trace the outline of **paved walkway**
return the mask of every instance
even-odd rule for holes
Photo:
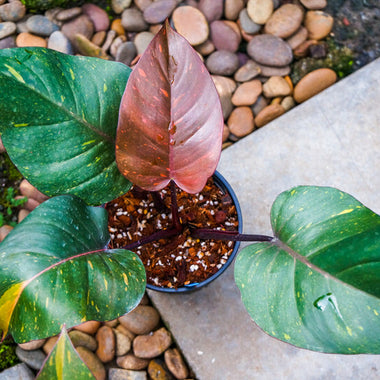
[[[333,186],[350,193],[376,212],[380,214],[380,59],[372,63],[237,143],[223,152],[218,170],[227,178],[236,191],[243,211],[244,227],[245,232],[270,234],[269,210],[272,203],[279,193],[296,185],[308,184]],[[229,270],[208,287],[190,295],[169,295],[153,292],[149,294],[165,320],[199,380],[216,380],[289,379],[294,380],[341,379],[364,380],[380,379],[380,356],[370,355],[347,356],[317,353],[293,347],[267,336],[252,322],[242,305],[239,292],[233,280],[233,269]]]

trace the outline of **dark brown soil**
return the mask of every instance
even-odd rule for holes
[[[185,226],[184,230],[179,235],[140,246],[134,250],[142,260],[147,271],[147,282],[152,285],[163,287],[175,288],[190,284],[202,282],[218,271],[227,261],[234,248],[235,243],[231,241],[211,240],[204,241],[192,238],[190,228],[204,228],[231,231],[238,231],[238,222],[236,209],[230,196],[223,191],[210,179],[200,194],[191,195],[177,188],[178,211],[181,224]],[[107,204],[106,208],[109,214],[109,229],[111,236],[110,247],[115,248],[120,248],[159,231],[172,229],[172,217],[170,209],[170,190],[166,188],[159,192],[166,206],[163,210],[157,211],[151,193],[135,188],[123,196]]]
[[[352,50],[354,58],[353,69],[356,70],[374,60],[380,56],[380,0],[330,0],[324,11],[330,14],[334,17],[333,38],[335,42]]]

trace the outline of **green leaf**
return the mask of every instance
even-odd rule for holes
[[[121,249],[108,250],[104,248],[109,240],[107,225],[107,214],[104,208],[86,206],[83,200],[73,196],[66,195],[49,199],[38,207],[13,229],[0,245],[0,329],[6,334],[8,329],[17,342],[23,342],[55,335],[60,331],[65,322],[68,328],[88,320],[111,320],[128,312],[137,306],[145,291],[145,270],[137,255],[129,251]]]
[[[350,354],[367,353],[380,354],[380,217],[349,195],[333,188],[304,186],[295,188],[279,195],[272,207],[271,219],[275,237],[274,242],[254,244],[246,248],[240,253],[235,266],[235,279],[241,292],[243,302],[254,321],[266,332],[274,337],[297,346],[317,351]]]
[[[95,379],[95,377],[81,359],[70,340],[65,327],[63,327],[61,334],[53,349],[46,360],[44,365],[37,377],[38,380],[66,379],[69,380]]]
[[[118,171],[115,160],[115,139],[120,101],[131,70],[123,64],[99,59],[66,55],[52,50],[41,48],[0,49],[0,131],[5,146],[9,155],[20,171],[34,186],[47,195],[74,194],[94,205],[105,203],[128,191],[131,184]]]

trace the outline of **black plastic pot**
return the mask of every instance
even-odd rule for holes
[[[153,290],[166,293],[186,293],[194,291],[199,289],[209,284],[223,273],[229,266],[233,261],[238,251],[240,245],[239,241],[235,242],[233,251],[229,257],[226,263],[222,266],[218,272],[211,276],[207,279],[199,283],[194,283],[180,287],[176,289],[174,288],[160,287],[153,285],[147,284],[147,289]],[[216,171],[213,176],[215,184],[224,192],[229,194],[231,197],[236,209],[238,218],[238,232],[242,233],[243,222],[242,219],[242,215],[239,203],[235,193],[230,185],[226,180],[220,173]]]

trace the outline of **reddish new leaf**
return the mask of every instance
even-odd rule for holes
[[[116,159],[118,167],[122,174],[135,184],[149,191],[159,190],[163,188],[172,180],[185,191],[192,193],[200,192],[208,179],[215,171],[220,155],[222,141],[223,119],[219,98],[212,80],[201,60],[186,40],[172,29],[167,21],[143,54],[129,78],[121,103],[116,143]]]

